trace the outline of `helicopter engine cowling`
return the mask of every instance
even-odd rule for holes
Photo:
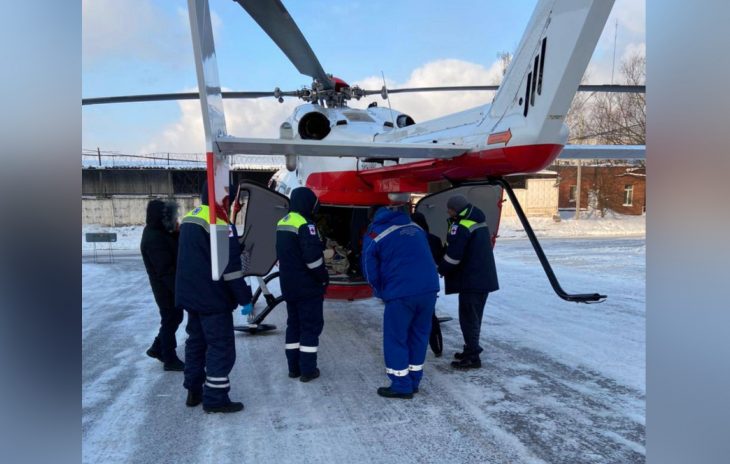
[[[398,111],[383,107],[372,106],[368,108],[368,112],[379,119],[384,120],[388,123],[388,127],[401,128],[415,124],[414,119],[409,115]]]
[[[295,111],[294,118],[298,134],[301,139],[306,140],[322,140],[330,133],[331,123],[326,111],[317,105],[303,105]]]

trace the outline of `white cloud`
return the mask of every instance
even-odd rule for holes
[[[414,70],[407,81],[402,83],[387,81],[388,87],[393,88],[448,86],[483,85],[492,85],[498,83],[501,78],[501,67],[499,61],[495,61],[489,68],[469,62],[455,59],[447,59],[430,62]],[[390,101],[393,108],[410,115],[418,122],[427,120],[480,105],[490,101],[494,93],[488,92],[431,92],[427,93],[397,94],[390,95]],[[357,85],[369,89],[378,89],[382,87],[382,78],[374,76],[358,81]],[[365,105],[371,101],[377,101],[379,106],[387,106],[387,102],[377,95],[365,101]]]
[[[587,71],[588,77],[585,83],[594,84],[609,84],[613,73],[615,83],[621,82],[621,61],[637,53],[645,53],[646,31],[646,11],[645,0],[616,0],[597,45],[595,53]],[[616,57],[614,70],[614,42]]]
[[[645,53],[645,2],[641,0],[617,0],[597,47],[597,51],[588,69],[589,78],[587,83],[608,83],[611,79],[615,25],[618,19],[618,40],[616,54],[616,82],[620,80],[620,64],[622,60],[636,53]],[[501,78],[501,64],[497,59],[489,67],[457,59],[445,59],[427,63],[413,71],[405,82],[386,81],[389,88],[471,85],[489,85],[498,83]],[[301,101],[287,99],[283,105],[272,99],[224,100],[228,133],[241,136],[278,138],[278,127]],[[432,93],[394,94],[389,98],[393,108],[410,115],[419,122],[477,106],[489,102],[494,94],[489,92],[436,92]],[[185,101],[179,103],[182,115],[179,120],[165,128],[160,135],[141,147],[139,151],[143,153],[160,151],[183,152],[199,152],[203,150],[204,141],[199,101]],[[382,76],[371,76],[352,83],[367,89],[378,89],[383,86]],[[357,102],[352,102],[352,106],[363,107],[372,101],[377,101],[380,106],[387,107],[387,103],[378,96],[372,96]],[[220,27],[220,19],[214,19],[214,28]]]
[[[625,48],[621,57],[622,61],[627,60],[635,56],[641,56],[646,57],[646,42],[640,43],[634,43],[628,44]]]
[[[224,108],[228,133],[237,136],[279,138],[279,125],[288,118],[301,101],[287,98],[283,103],[278,103],[273,97],[247,100],[224,100]],[[460,60],[439,60],[427,64],[414,70],[406,82],[400,83],[387,80],[389,88],[458,85],[488,85],[496,83],[501,76],[500,64],[496,61],[490,68]],[[167,152],[204,152],[204,133],[199,101],[179,101],[181,116],[177,121],[164,128],[160,134],[133,152],[140,153]],[[418,121],[422,121],[479,105],[491,100],[491,93],[479,92],[440,92],[414,94],[392,95],[391,100],[393,108],[408,114]],[[379,89],[382,85],[382,78],[373,76],[354,83],[366,89]],[[351,106],[366,106],[369,101],[376,100],[381,107],[388,105],[377,95],[369,100],[363,100]],[[196,89],[186,89],[187,93]]]
[[[635,35],[645,36],[646,24],[646,4],[645,0],[617,0],[614,5],[612,12],[613,21],[609,18],[608,24],[615,24],[616,18],[619,22],[619,27],[622,27],[628,34]]]
[[[111,59],[138,60],[171,66],[189,65],[192,49],[187,8],[179,8],[174,12],[161,9],[148,0],[82,0],[82,56],[85,67],[92,66],[102,61]],[[222,19],[212,11],[211,20],[216,39],[222,26]]]
[[[279,138],[279,125],[286,120],[299,102],[290,99],[281,104],[272,97],[266,98],[243,100],[224,100],[224,108],[228,133],[235,136],[250,137]],[[181,113],[180,119],[164,128],[161,134],[138,149],[136,153],[171,152],[191,153],[205,151],[205,142],[200,103],[196,100],[178,101]],[[184,91],[195,91],[195,89],[188,89]]]

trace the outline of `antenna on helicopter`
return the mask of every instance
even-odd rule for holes
[[[391,123],[395,126],[391,104],[387,90],[387,88],[386,81],[384,75],[384,73],[381,69],[381,73],[383,81],[383,93],[384,97],[383,98],[387,99],[391,117]]]

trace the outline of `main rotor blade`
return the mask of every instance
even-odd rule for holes
[[[185,93],[153,94],[87,98],[81,100],[83,106],[98,104],[142,102],[185,100],[194,100],[199,98],[199,93]],[[432,87],[387,89],[387,94],[446,91],[495,91],[499,88],[496,84],[486,86],[466,86]],[[579,85],[578,92],[639,93],[645,93],[645,85]],[[285,97],[295,97],[299,96],[300,91],[281,91],[277,94],[273,92],[244,91],[224,91],[221,96],[225,99],[240,99],[278,96]],[[378,90],[363,90],[363,95],[377,95],[382,94],[382,89]]]
[[[387,89],[387,94],[423,92],[450,91],[496,91],[500,87],[497,85],[484,85],[482,86],[453,86],[431,87],[409,88]],[[577,91],[584,92],[630,93],[645,93],[646,85],[616,85],[608,84],[606,85],[580,85]],[[364,90],[364,95],[375,95],[382,94],[382,89],[377,90]]]
[[[87,98],[82,99],[82,106],[99,104],[122,103],[164,101],[187,100],[195,100],[199,99],[199,93],[194,92],[188,93],[151,94],[141,95],[134,95]],[[224,91],[221,96],[226,99],[238,99],[268,97],[274,96],[275,92],[256,92]],[[280,92],[280,96],[296,96],[296,92]]]
[[[333,89],[333,85],[304,36],[280,0],[263,1],[259,0],[236,0],[269,36],[289,59],[299,72],[318,80],[326,89]]]

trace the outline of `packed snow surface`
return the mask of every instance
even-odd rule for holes
[[[502,239],[495,249],[501,289],[488,298],[482,330],[482,369],[464,372],[454,371],[448,363],[462,345],[456,295],[439,296],[436,313],[455,318],[442,324],[445,355],[436,359],[429,349],[420,391],[413,400],[388,400],[375,395],[377,387],[387,385],[382,354],[382,303],[375,299],[350,302],[325,301],[325,328],[320,342],[319,361],[322,377],[306,384],[288,378],[284,350],[285,307],[279,305],[266,320],[279,328],[263,335],[236,334],[237,362],[231,374],[231,399],[244,401],[245,411],[228,415],[205,414],[200,407],[186,408],[181,372],[164,372],[160,363],[143,354],[156,334],[159,318],[139,252],[116,252],[114,264],[95,263],[87,252],[82,259],[83,297],[83,421],[83,462],[266,463],[532,463],[549,462],[584,463],[645,462],[645,242],[644,238],[545,238],[541,242],[565,291],[608,294],[603,304],[585,305],[566,302],[554,295],[527,239]],[[178,354],[184,357],[184,323],[178,331]],[[137,250],[139,234],[130,234],[128,250]],[[236,312],[236,324],[245,320]]]

